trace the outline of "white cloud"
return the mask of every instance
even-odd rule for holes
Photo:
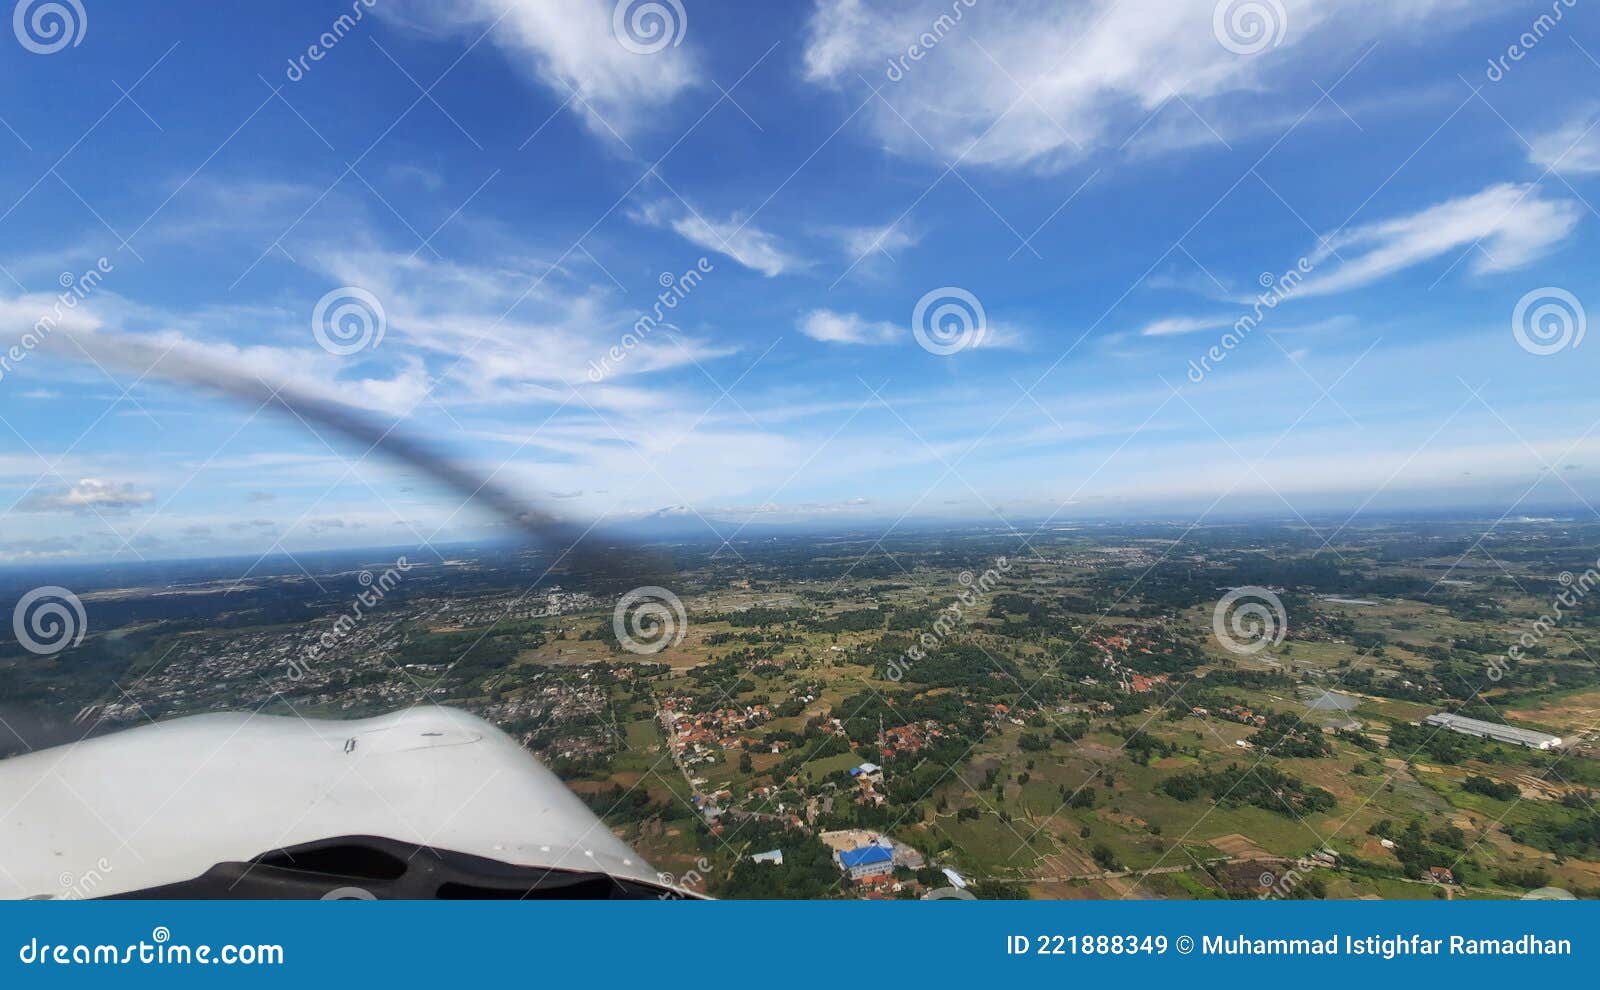
[[[745,267],[771,277],[806,266],[806,262],[786,249],[776,237],[750,223],[747,217],[736,213],[726,220],[712,220],[702,212],[685,207],[680,210],[667,203],[656,203],[632,213],[634,220],[654,226],[668,227],[695,245],[731,258]]]
[[[151,502],[154,494],[139,489],[130,483],[119,483],[93,478],[83,478],[62,490],[34,492],[17,507],[24,511],[94,511],[98,512],[130,510]]]
[[[1533,138],[1529,156],[1534,164],[1565,174],[1584,175],[1600,173],[1600,118],[1592,107],[1589,111],[1559,128]]]
[[[987,323],[984,334],[972,344],[971,350],[1026,350],[1029,346],[1027,333],[1019,326],[1006,322],[998,322],[991,319]]]
[[[1176,335],[1229,326],[1235,321],[1236,317],[1170,317],[1151,322],[1139,331],[1139,335],[1148,337]]]
[[[1180,316],[1164,318],[1152,321],[1137,332],[1137,336],[1150,337],[1173,336],[1234,326],[1245,313],[1241,313],[1230,316],[1214,316],[1198,317]],[[1311,322],[1274,326],[1272,332],[1276,335],[1319,332],[1349,329],[1356,325],[1356,321],[1346,316],[1336,316]]]
[[[1262,113],[1259,101],[1226,100],[1267,90],[1282,72],[1302,81],[1314,65],[1342,73],[1365,40],[1438,32],[1496,5],[1466,0],[1419,0],[1399,5],[1387,0],[1280,0],[1286,15],[1281,42],[1256,55],[1244,57],[1222,47],[1213,31],[1213,3],[1174,3],[1169,0],[1020,0],[1004,4],[941,0],[818,0],[808,31],[804,63],[809,81],[854,89],[864,77],[894,108],[876,99],[863,111],[873,132],[890,149],[907,155],[1008,166],[1059,166],[1093,149],[1122,145],[1152,113],[1176,95],[1228,132]],[[914,44],[920,56],[907,57]]]
[[[614,0],[382,0],[375,9],[382,16],[433,33],[445,33],[474,40],[484,35],[516,63],[552,90],[557,102],[566,102],[575,89],[578,95],[567,105],[582,115],[592,130],[603,133],[614,129],[625,134],[647,123],[652,113],[697,82],[697,65],[688,47],[670,46],[651,54],[638,54],[619,43],[613,32]],[[685,37],[692,36],[693,25],[685,25]]]
[[[895,223],[884,226],[867,226],[846,228],[840,232],[841,243],[852,259],[862,258],[877,252],[892,254],[896,251],[912,246],[918,242],[918,238]]]
[[[606,386],[589,389],[586,400],[602,408],[647,401],[614,383],[724,357],[734,350],[661,325],[647,335],[634,332],[642,312],[617,308],[607,289],[573,284],[556,275],[539,275],[487,262],[480,266],[459,265],[379,250],[337,250],[309,255],[309,262],[339,284],[362,286],[381,300],[388,317],[388,332],[374,355],[381,358],[394,342],[399,352],[421,349],[435,366],[453,369],[435,397],[442,402],[561,401],[570,395],[569,386],[587,386],[591,362],[599,361],[630,332],[640,339],[620,361],[607,361]],[[671,319],[687,322],[694,305],[692,295],[679,305]]]
[[[1545,255],[1573,231],[1581,215],[1580,207],[1570,201],[1543,198],[1532,185],[1503,183],[1480,192],[1441,203],[1407,216],[1366,224],[1335,233],[1309,259],[1318,268],[1297,290],[1300,295],[1326,294],[1359,287],[1428,260],[1473,249],[1476,255],[1470,269],[1481,274],[1516,270]],[[1323,271],[1332,260],[1332,271]]]
[[[905,334],[905,329],[888,322],[874,322],[852,313],[841,313],[826,309],[818,309],[807,314],[799,323],[799,330],[806,336],[819,341],[846,344],[886,344]]]

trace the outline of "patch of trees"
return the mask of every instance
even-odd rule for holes
[[[1515,784],[1498,782],[1488,777],[1481,775],[1472,775],[1465,780],[1462,785],[1463,790],[1478,794],[1498,800],[1507,801],[1516,799],[1521,792]]]
[[[1391,728],[1389,735],[1389,749],[1403,753],[1408,758],[1419,752],[1424,753],[1435,762],[1446,765],[1455,765],[1471,758],[1489,755],[1487,751],[1491,748],[1484,740],[1432,726],[1419,726],[1406,723],[1396,723]]]
[[[1331,754],[1332,749],[1320,727],[1305,723],[1294,715],[1274,712],[1266,716],[1266,725],[1258,729],[1248,740],[1259,749],[1281,758],[1315,758]]]
[[[810,609],[802,607],[785,608],[756,606],[748,609],[732,612],[718,616],[712,621],[724,621],[736,628],[761,627],[786,624],[803,620],[814,614]]]
[[[660,802],[653,801],[643,788],[624,789],[620,785],[606,789],[580,794],[581,798],[596,815],[612,826],[628,825],[652,819],[669,821],[692,818],[693,814],[682,802],[671,800]]]
[[[1036,626],[1043,626],[1049,624],[1051,617],[1051,610],[1046,604],[1028,596],[1009,592],[1003,592],[995,595],[988,616],[995,619],[1006,619],[1010,616],[1022,616],[1030,623]]]
[[[781,644],[801,642],[801,636],[776,632],[743,632],[719,631],[708,635],[705,639],[707,646],[718,646],[730,643],[743,643],[757,645],[766,643]]]
[[[1373,824],[1368,833],[1394,842],[1393,852],[1405,876],[1414,879],[1421,878],[1431,866],[1446,866],[1459,873],[1462,865],[1462,856],[1468,845],[1465,834],[1454,826],[1444,826],[1427,834],[1421,819],[1412,819],[1404,830],[1396,832],[1389,820],[1385,819]]]
[[[877,607],[844,611],[832,616],[811,621],[807,624],[810,629],[824,633],[857,632],[884,629],[888,615],[886,610]]]
[[[410,632],[400,650],[399,662],[432,665],[453,665],[452,674],[466,680],[504,669],[526,647],[518,635],[496,636],[470,631],[439,633],[416,631]]]
[[[1308,814],[1332,810],[1336,803],[1333,795],[1324,789],[1306,784],[1297,778],[1269,766],[1246,768],[1231,763],[1226,769],[1215,772],[1198,771],[1177,774],[1162,781],[1161,790],[1180,801],[1190,801],[1206,795],[1226,806],[1249,805],[1299,820]]]
[[[1006,656],[970,643],[944,641],[930,649],[923,649],[920,659],[905,652],[915,644],[911,640],[887,635],[872,647],[868,657],[879,677],[887,677],[891,671],[899,669],[903,682],[936,687],[960,687],[972,689],[974,698],[991,698],[996,691],[1015,690],[1020,679],[1015,664]]]
[[[1380,676],[1373,669],[1363,668],[1349,671],[1344,675],[1342,686],[1353,692],[1416,702],[1431,702],[1437,697],[1437,691],[1417,684],[1408,686],[1402,683],[1403,678],[1396,676]],[[1414,681],[1423,675],[1414,675]]]
[[[847,740],[834,734],[817,731],[807,733],[802,740],[781,763],[773,769],[773,780],[782,781],[800,771],[804,764],[849,752],[850,748]]]
[[[1225,668],[1208,672],[1201,682],[1206,688],[1233,686],[1242,688],[1292,690],[1297,682],[1293,676],[1285,672],[1268,670],[1251,670],[1240,668]]]
[[[1589,858],[1600,852],[1600,813],[1589,812],[1564,821],[1540,821],[1526,825],[1508,826],[1506,831],[1515,841],[1565,856]]]
[[[1151,735],[1141,730],[1135,730],[1126,735],[1125,751],[1131,760],[1140,766],[1148,766],[1153,757],[1172,755],[1176,750],[1172,744]]]
[[[838,896],[842,889],[842,874],[833,859],[831,850],[811,833],[758,819],[752,819],[741,825],[741,846],[752,853],[776,848],[783,852],[783,864],[757,863],[743,854],[726,871],[712,871],[709,879],[710,893],[724,899],[816,899]]]

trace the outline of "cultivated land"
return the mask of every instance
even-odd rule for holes
[[[404,577],[350,624],[334,625],[392,556],[340,562],[315,578],[252,575],[250,582],[129,587],[84,596],[91,628],[83,644],[48,661],[0,646],[0,700],[50,720],[111,728],[218,708],[356,718],[424,702],[466,707],[501,725],[566,779],[614,829],[663,871],[720,897],[914,897],[951,884],[940,868],[956,870],[980,897],[1517,897],[1552,886],[1586,897],[1600,893],[1600,664],[1600,586],[1591,587],[1600,527],[1575,523],[1410,522],[1312,530],[1305,526],[1059,526],[1028,537],[990,531],[786,538],[655,548],[641,584],[667,586],[683,605],[684,622],[617,628],[613,607],[630,585],[546,569],[542,556],[451,550],[451,561],[412,551]],[[861,884],[842,874],[823,835],[854,828],[900,844],[894,872]],[[1468,737],[1419,723],[1438,710],[1545,731],[1564,743],[1544,752]],[[1218,602],[1232,590],[1264,610],[1215,629]],[[752,854],[781,848],[784,865],[751,862]]]

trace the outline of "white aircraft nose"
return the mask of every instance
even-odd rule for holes
[[[0,762],[0,803],[10,808],[0,846],[0,897],[110,896],[193,880],[221,863],[247,863],[267,853],[347,837],[370,837],[540,870],[596,873],[656,886],[659,877],[550,771],[493,725],[460,710],[420,706],[393,715],[349,722],[231,713],[190,717],[126,730]],[[74,878],[93,876],[92,892]]]

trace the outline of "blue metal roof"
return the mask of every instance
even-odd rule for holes
[[[840,863],[846,868],[883,863],[892,861],[893,855],[891,850],[877,845],[869,845],[857,849],[844,851],[839,854]]]

